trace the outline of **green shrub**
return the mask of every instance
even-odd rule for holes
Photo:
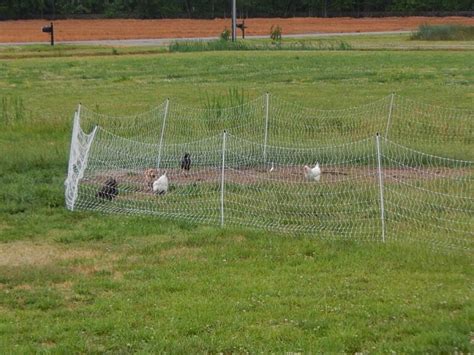
[[[452,24],[440,25],[432,25],[424,24],[418,27],[418,31],[413,33],[411,36],[411,40],[430,40],[434,41],[447,40],[474,40],[474,26],[469,26]]]
[[[216,40],[212,41],[177,41],[170,44],[168,48],[169,52],[191,52],[214,51],[234,51],[279,50],[303,50],[307,51],[318,50],[351,50],[352,46],[348,43],[344,41],[324,40],[320,40],[312,42],[299,41],[297,42],[281,43],[280,41],[269,43],[250,42],[242,41],[235,42],[220,40]]]
[[[226,27],[220,35],[220,39],[224,41],[229,41],[231,34],[230,30],[227,28]]]
[[[272,40],[272,42],[277,43],[281,42],[282,36],[282,28],[278,25],[276,26],[272,26],[271,29],[270,37]]]

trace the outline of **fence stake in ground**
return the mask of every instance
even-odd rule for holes
[[[224,130],[223,135],[222,152],[222,156],[221,177],[221,190],[220,205],[221,223],[221,227],[225,226],[224,225],[224,194],[225,174],[225,163],[226,143],[226,131]]]
[[[380,136],[377,132],[376,139],[377,156],[378,176],[379,187],[380,205],[381,226],[382,230],[382,242],[385,242],[385,227],[384,206],[383,184],[382,173],[381,159],[380,140]]]
[[[385,134],[385,138],[388,138],[388,135],[391,122],[392,115],[394,102],[395,94],[393,93],[392,92],[391,97],[388,116],[387,122]]]
[[[169,99],[167,99],[165,103],[165,108],[164,113],[162,126],[160,139],[158,152],[157,169],[159,169],[160,168],[161,158],[162,147],[165,129],[166,121],[168,113],[169,103]]]
[[[265,123],[264,140],[263,153],[263,157],[264,165],[266,162],[266,151],[268,135],[269,107],[269,93],[267,92],[265,96]]]

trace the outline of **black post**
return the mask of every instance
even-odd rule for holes
[[[54,46],[54,33],[53,22],[51,22],[51,46]]]

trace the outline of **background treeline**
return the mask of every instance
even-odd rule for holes
[[[128,18],[201,18],[230,17],[230,0],[0,0],[0,19],[51,18],[91,18],[98,17],[113,18],[117,17]],[[440,15],[454,14],[472,16],[474,9],[474,0],[237,0],[239,17],[279,17],[312,16],[330,17],[337,16],[350,16],[354,17],[369,16],[374,16]]]

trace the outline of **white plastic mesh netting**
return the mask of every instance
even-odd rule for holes
[[[421,150],[427,151],[435,155],[454,157],[461,159],[474,160],[474,111],[465,109],[447,108],[441,107],[420,102],[398,95],[394,95],[386,130],[381,132],[385,137],[410,147]]]
[[[65,199],[67,208],[73,211],[75,202],[77,200],[79,183],[84,176],[84,172],[87,165],[90,147],[94,138],[96,131],[94,128],[90,134],[85,134],[80,126],[79,117],[77,111],[74,116],[69,160],[68,169],[68,175],[65,182]]]
[[[385,131],[387,122],[391,96],[388,96],[374,102],[345,109],[336,109],[326,110],[304,107],[272,95],[269,97],[268,144],[287,147],[301,147],[301,148],[330,145],[351,142],[366,138],[370,134]]]
[[[474,162],[443,158],[431,155],[411,149],[385,139],[382,145],[382,152],[385,206],[385,214],[389,230],[388,235],[392,238],[406,241],[427,242],[445,247],[462,248],[472,249],[474,238]]]
[[[354,238],[368,240],[380,240],[380,225],[375,144],[374,139],[370,138],[351,143],[317,148],[285,148],[273,146],[267,146],[267,163],[262,160],[262,144],[249,142],[236,136],[228,135],[225,165],[224,214],[226,224],[235,225],[252,226],[285,232],[309,233],[322,238]],[[306,178],[304,168],[305,164],[312,168],[319,162],[321,173],[319,181],[313,181]]]
[[[472,144],[472,111],[442,109],[444,116],[434,109],[433,122],[441,122],[443,117],[459,127],[435,138],[431,143],[428,136],[443,131],[438,124],[405,127],[405,123],[420,117],[420,121],[429,122],[431,107],[392,95],[376,102],[345,110],[320,110],[303,108],[267,95],[238,106],[214,109],[195,109],[166,102],[143,114],[125,117],[108,117],[83,108],[75,115],[66,191],[66,204],[69,209],[140,215],[154,215],[194,222],[222,225],[254,227],[273,231],[313,235],[319,238],[344,238],[368,241],[390,241],[399,240],[460,249],[473,250],[474,210],[473,161],[439,157],[419,151],[417,147],[443,146],[452,149],[451,144]],[[153,183],[165,172],[169,182],[167,193],[160,196],[153,192]],[[321,174],[314,181],[307,178],[304,166],[314,167],[319,162]],[[190,170],[182,168],[184,154],[189,154]],[[458,148],[453,155],[465,154]],[[389,135],[377,138],[376,132]]]

